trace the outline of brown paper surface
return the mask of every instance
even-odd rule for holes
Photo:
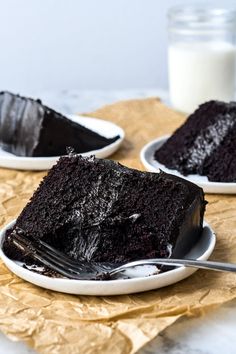
[[[232,274],[199,270],[189,278],[171,286],[157,290],[144,293],[130,295],[109,297],[75,296],[58,293],[40,288],[24,281],[14,275],[0,262],[0,328],[11,340],[22,340],[40,353],[60,354],[79,353],[104,353],[123,354],[134,353],[140,348],[183,315],[197,315],[202,314],[208,309],[214,306],[219,305],[236,297],[236,276]],[[142,146],[154,138],[171,132],[183,122],[184,118],[166,107],[158,99],[153,99],[125,101],[108,106],[88,115],[114,121],[126,130],[126,139],[119,151],[112,157],[128,166],[143,169],[139,159],[139,153]],[[218,260],[236,262],[236,238],[235,234],[236,226],[236,196],[230,195],[206,195],[209,202],[207,207],[206,218],[217,234],[217,245],[211,258]],[[17,216],[45,173],[41,172],[28,172],[0,169],[0,223],[1,227]]]

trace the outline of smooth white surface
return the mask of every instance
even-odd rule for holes
[[[145,346],[138,354],[223,354],[235,354],[236,352],[235,336],[236,310],[236,301],[234,301],[227,303],[219,308],[211,311],[197,318],[188,318],[184,317],[161,333],[158,337]]]
[[[236,51],[236,47],[230,43],[224,42],[195,42],[194,40],[185,43],[179,42],[170,45],[168,51],[169,84],[170,94],[170,99],[172,104],[176,109],[187,113],[192,113],[202,103],[214,99],[225,101],[233,100],[235,87]]]
[[[82,156],[89,156],[94,155],[98,158],[105,158],[113,154],[120,146],[125,136],[124,130],[115,124],[111,122],[95,118],[85,117],[74,115],[68,116],[68,118],[100,134],[107,138],[112,138],[119,134],[120,138],[103,148],[97,150],[93,150],[85,153],[81,153]],[[45,170],[49,169],[56,163],[60,156],[52,157],[20,157],[5,151],[0,148],[0,166],[7,168],[23,170]]]
[[[2,333],[0,331],[0,354],[33,354],[37,353],[33,350],[27,347],[26,346],[23,342],[16,342],[9,339]]]
[[[189,4],[189,0],[98,0],[1,0],[0,23],[0,41],[1,45],[0,66],[0,90],[7,89],[24,94],[30,94],[32,90],[92,89],[104,89],[151,88],[167,88],[168,81],[167,74],[167,29],[166,14],[169,7],[179,4]],[[224,6],[235,5],[235,0],[208,0],[203,3],[210,2],[215,6],[220,3]],[[195,0],[194,3],[199,2],[203,0]]]
[[[119,101],[134,99],[142,99],[152,97],[161,97],[165,103],[169,103],[169,96],[167,91],[161,89],[141,88],[140,89],[112,90],[55,90],[57,91],[49,90],[43,90],[37,89],[32,91],[32,97],[36,99],[40,98],[43,102],[46,105],[65,115],[70,114],[68,115],[74,114],[79,112],[81,113],[86,112],[86,113],[94,111],[106,105],[112,104]]]
[[[140,158],[144,166],[148,171],[153,172],[159,172],[160,169],[167,173],[175,175],[195,183],[199,186],[203,188],[204,192],[208,193],[227,194],[236,194],[236,183],[232,183],[212,182],[208,181],[208,178],[203,176],[197,175],[191,175],[185,176],[178,172],[178,171],[166,168],[165,166],[154,159],[154,154],[157,149],[160,148],[169,137],[169,135],[167,135],[156,139],[150,142],[143,147],[140,153]]]
[[[39,274],[24,268],[16,262],[8,258],[4,253],[2,249],[6,230],[12,227],[16,221],[12,221],[1,230],[0,235],[0,257],[8,268],[19,277],[41,287],[52,290],[71,294],[84,295],[94,295],[98,296],[111,295],[119,295],[136,293],[155,289],[167,286],[175,283],[192,275],[197,269],[188,267],[179,267],[169,271],[155,275],[148,275],[151,268],[139,270],[140,266],[134,271],[129,270],[129,275],[133,277],[130,279],[121,279],[105,281],[85,280],[78,280],[59,278],[54,278]],[[207,223],[204,223],[204,226],[202,234],[197,243],[186,256],[186,258],[203,260],[207,260],[213,251],[216,241],[215,234]]]
[[[28,93],[32,90],[37,89],[45,90],[49,89],[56,90],[65,88],[74,89],[117,89],[121,88],[167,86],[166,54],[164,42],[166,37],[166,8],[177,1],[171,0],[164,2],[149,0],[147,5],[146,0],[69,0],[49,0],[45,1],[37,0],[10,0],[1,2],[0,21],[0,36],[1,46],[0,67],[0,89],[7,89],[23,93]]]

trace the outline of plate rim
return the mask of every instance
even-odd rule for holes
[[[152,140],[143,146],[140,152],[140,157],[141,161],[145,168],[158,172],[158,169],[149,162],[147,160],[145,157],[146,152],[155,144],[167,141],[168,138],[171,137],[171,134],[167,134]],[[203,186],[203,185],[206,187],[210,186],[214,187],[236,187],[236,182],[221,182],[203,181],[198,182]],[[173,170],[166,167],[164,165],[157,161],[157,163],[164,166],[168,171],[168,173],[171,173],[175,175],[176,171],[177,172],[179,177],[186,179],[196,184],[196,182],[191,179],[190,175],[185,176],[176,170]],[[206,176],[196,175],[193,176],[195,176],[201,178],[207,178]]]
[[[23,273],[28,274],[34,275],[38,279],[49,280],[56,284],[57,282],[60,283],[76,284],[80,283],[84,285],[89,285],[93,284],[95,286],[97,285],[114,284],[118,285],[125,282],[128,284],[136,283],[138,279],[138,281],[146,282],[152,280],[157,279],[161,279],[166,277],[167,272],[170,276],[170,272],[174,276],[180,274],[184,271],[189,270],[193,271],[191,273],[180,279],[183,279],[189,276],[198,270],[198,268],[191,268],[183,266],[178,267],[170,271],[159,274],[152,275],[141,277],[137,277],[129,279],[102,280],[80,280],[64,278],[58,278],[48,277],[47,275],[39,274],[28,269],[26,269],[16,263],[16,261],[12,260],[5,255],[2,249],[3,242],[5,235],[6,230],[13,226],[16,222],[16,218],[3,227],[0,231],[0,258],[8,269],[7,263],[9,262],[20,268]],[[200,257],[196,258],[196,260],[207,260],[211,255],[215,247],[216,243],[216,235],[214,231],[208,223],[203,219],[203,227],[208,227],[211,233],[211,238],[210,243],[208,247]],[[16,273],[11,270],[11,272]],[[7,260],[5,263],[5,259]]]

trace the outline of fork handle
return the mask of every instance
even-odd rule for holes
[[[211,261],[206,261],[187,259],[165,259],[157,258],[155,259],[149,259],[136,261],[128,263],[113,270],[109,272],[111,276],[112,275],[121,272],[131,267],[133,267],[143,265],[164,265],[183,266],[210,270],[221,271],[236,272],[236,264],[223,262]]]

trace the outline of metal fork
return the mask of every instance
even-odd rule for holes
[[[39,239],[30,240],[22,234],[12,233],[11,237],[14,244],[35,259],[39,261],[47,267],[71,279],[77,279],[81,280],[90,279],[111,279],[115,275],[123,272],[129,268],[146,265],[159,265],[178,266],[182,266],[219,271],[225,271],[236,272],[236,264],[212,261],[206,261],[187,259],[174,259],[170,258],[166,259],[159,258],[139,260],[117,266],[117,264],[111,263],[101,263],[78,261],[71,258]]]

